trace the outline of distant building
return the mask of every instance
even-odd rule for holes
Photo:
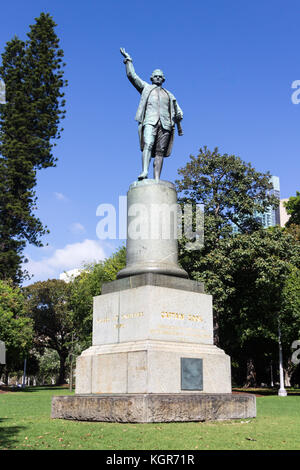
[[[280,225],[280,212],[279,207],[276,209],[271,208],[273,207],[269,207],[264,213],[260,213],[256,211],[254,214],[257,219],[261,221],[263,227],[266,228],[277,225]],[[272,188],[269,193],[270,195],[274,195],[279,201],[280,199],[280,188],[279,177],[275,176],[272,176],[270,180],[273,186],[273,190]]]
[[[287,212],[285,206],[284,207],[284,202],[286,202],[290,199],[287,198],[285,199],[281,199],[280,202],[280,208],[279,206],[280,214],[280,226],[283,227],[284,227],[288,220],[289,220],[290,216]]]
[[[259,221],[260,221],[263,227],[266,228],[277,225],[281,225],[280,220],[280,208],[274,209],[272,207],[268,207],[263,213],[256,211],[254,213],[254,217]],[[272,183],[273,187],[269,192],[270,195],[275,195],[279,201],[280,199],[280,184],[278,176],[272,176],[270,179],[270,183]],[[233,232],[238,234],[239,230],[238,227],[233,223]]]

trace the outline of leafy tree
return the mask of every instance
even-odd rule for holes
[[[0,280],[0,340],[5,342],[6,350],[6,377],[10,371],[22,368],[22,363],[24,359],[29,352],[32,346],[33,336],[33,322],[26,316],[25,301],[24,297],[20,289],[13,286],[11,282],[5,282]],[[0,364],[0,368],[5,369]]]
[[[293,382],[299,384],[300,382],[300,366],[296,364],[292,361],[292,345],[295,340],[300,340],[300,271],[299,267],[293,266],[290,273],[284,285],[282,292],[282,305],[279,319],[281,330],[281,339],[283,347],[283,351],[285,360],[285,369],[284,367],[286,385],[290,385]]]
[[[56,159],[53,154],[54,141],[60,137],[59,123],[65,112],[63,109],[65,104],[61,89],[67,84],[63,79],[63,52],[59,47],[59,41],[54,31],[56,25],[49,14],[42,13],[28,33],[28,39],[25,43],[16,37],[9,41],[2,56],[2,64],[0,68],[0,76],[6,84],[6,104],[0,105],[0,279],[12,278],[15,283],[23,279],[21,264],[24,259],[22,252],[27,242],[37,246],[41,245],[40,237],[47,232],[42,223],[35,215],[36,204],[35,187],[37,170],[55,166]]]
[[[259,228],[261,224],[255,216],[255,211],[262,212],[269,206],[278,207],[278,200],[268,192],[272,187],[269,173],[264,174],[256,171],[250,164],[243,161],[238,156],[218,153],[218,147],[211,151],[206,147],[201,148],[197,157],[191,156],[186,166],[177,170],[182,179],[176,181],[177,187],[180,194],[179,202],[199,203],[204,205],[205,215],[204,221],[205,237],[205,252],[209,251],[215,247],[221,237],[229,236],[232,232],[233,223],[243,233],[247,233]]]
[[[269,173],[263,174],[233,155],[219,155],[217,148],[211,153],[205,146],[196,158],[192,156],[187,165],[179,170],[182,179],[177,182],[181,202],[204,204],[204,247],[200,250],[186,250],[184,239],[180,246],[180,263],[192,278],[205,283],[206,291],[213,295],[214,323],[214,331],[215,343],[231,355],[234,375],[238,382],[254,383],[266,375],[266,369],[270,362],[278,353],[278,319],[280,318],[283,331],[290,322],[284,308],[286,297],[283,296],[283,288],[294,266],[298,266],[300,257],[299,244],[296,237],[287,230],[276,228],[269,230],[262,229],[260,223],[255,216],[256,211],[262,212],[271,206],[275,207],[279,204],[275,197],[268,194],[271,187]],[[232,229],[234,223],[239,229],[239,233],[234,233]]]
[[[71,286],[72,292],[71,299],[71,303],[74,314],[74,323],[76,326],[76,330],[79,335],[83,348],[85,348],[91,345],[93,312],[93,297],[101,294],[102,284],[105,282],[115,281],[117,273],[126,266],[126,251],[125,247],[120,247],[113,255],[102,262],[86,266],[81,275],[75,278]]]
[[[300,241],[300,225],[292,224],[291,224],[287,227],[285,227],[285,230],[292,235],[295,240]]]
[[[290,197],[289,200],[284,203],[285,206],[288,214],[290,214],[290,218],[286,224],[287,228],[293,224],[298,225],[300,225],[300,192],[297,191],[295,196]]]
[[[58,384],[64,383],[66,376],[66,363],[71,347],[71,338],[74,331],[73,313],[70,304],[70,285],[61,280],[53,279],[43,282],[37,282],[23,289],[27,299],[27,307],[28,315],[33,319],[35,335],[35,345],[37,349],[43,352],[46,347],[58,352],[60,364]]]
[[[262,229],[249,234],[240,234],[220,240],[217,248],[199,259],[194,265],[193,278],[205,283],[206,291],[213,295],[214,320],[218,327],[216,338],[217,344],[221,347],[232,357],[233,363],[238,364],[237,380],[245,382],[245,376],[248,375],[248,385],[255,385],[254,368],[257,368],[262,381],[266,380],[265,370],[272,358],[277,357],[278,347],[278,319],[281,323],[282,339],[284,345],[286,358],[291,355],[286,353],[290,347],[292,335],[297,336],[298,331],[295,322],[291,324],[291,314],[287,306],[286,282],[293,271],[300,263],[300,244],[296,242],[290,234],[278,227],[271,230]],[[292,312],[296,312],[296,306]]]
[[[283,342],[287,347],[287,350],[294,340],[300,340],[300,271],[299,266],[293,266],[290,273],[285,282],[282,292],[282,301],[280,321],[284,323],[284,327],[282,332]]]
[[[224,261],[222,254],[217,251],[219,243],[224,239],[230,238],[233,233],[233,223],[237,226],[241,233],[250,233],[260,228],[262,223],[255,218],[255,211],[262,212],[269,206],[278,206],[278,200],[268,192],[272,187],[269,173],[259,173],[249,164],[234,155],[220,154],[217,148],[212,151],[205,147],[200,149],[198,157],[191,156],[186,166],[177,170],[182,179],[176,181],[181,203],[199,203],[204,205],[204,247],[200,250],[187,251],[184,238],[179,244],[179,257],[181,265],[193,279],[201,273],[210,272],[211,268],[211,258],[221,268]],[[214,294],[223,306],[227,295],[216,272],[214,279]],[[219,319],[220,309],[214,309],[214,318],[215,342],[219,343]]]
[[[36,356],[39,364],[39,368],[37,374],[36,374],[38,381],[42,384],[46,383],[50,383],[51,379],[59,375],[60,367],[60,360],[57,351],[50,349],[45,348],[42,354],[37,353]]]

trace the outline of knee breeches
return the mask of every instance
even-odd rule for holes
[[[149,124],[145,124],[143,131],[144,148],[151,150],[153,156],[161,156],[161,157],[165,156],[168,148],[171,132],[163,128],[159,122],[155,127]]]

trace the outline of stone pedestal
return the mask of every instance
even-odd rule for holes
[[[217,393],[231,393],[230,358],[221,350],[213,345],[212,297],[203,293],[203,285],[184,279],[178,279],[174,285],[172,277],[161,275],[148,274],[127,279],[127,284],[134,284],[138,287],[127,287],[123,280],[104,285],[104,293],[107,288],[112,291],[94,298],[93,330],[93,346],[87,350],[77,359],[76,374],[76,394],[110,393],[183,393],[187,392]],[[182,359],[202,359],[201,385],[192,390],[193,383],[185,390],[182,386]]]
[[[118,273],[117,278],[121,278],[149,272],[187,278],[187,274],[178,264],[178,259],[177,236],[178,231],[177,208],[177,197],[175,186],[171,183],[163,180],[145,179],[145,180],[134,182],[130,187],[127,196],[127,258],[126,267]]]
[[[103,285],[101,295],[94,298],[93,317],[93,345],[77,358],[75,397],[55,397],[52,404],[52,417],[57,418],[108,421],[148,422],[161,421],[190,421],[199,420],[255,417],[255,398],[251,396],[238,397],[231,394],[231,376],[230,357],[213,344],[213,322],[212,297],[204,292],[203,284],[187,279],[187,273],[178,265],[177,252],[177,240],[174,228],[177,224],[176,217],[177,213],[173,206],[177,203],[175,188],[171,183],[151,180],[146,180],[132,184],[128,193],[128,218],[127,263],[125,268],[118,273],[117,280]],[[157,209],[165,206],[163,219],[158,217]],[[166,227],[172,228],[168,235],[162,225],[167,220]]]

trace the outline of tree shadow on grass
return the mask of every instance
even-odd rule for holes
[[[12,426],[6,425],[9,423],[5,423],[5,426],[3,426],[3,423],[11,421],[11,419],[5,418],[0,418],[0,450],[10,449],[14,447],[18,444],[18,440],[16,438],[17,434],[21,431],[25,429],[25,426]]]
[[[278,396],[278,388],[243,388],[235,387],[232,389],[233,393],[241,393],[239,394],[245,393],[250,394],[254,394],[257,396]],[[300,396],[300,390],[298,389],[291,389],[287,387],[286,388],[288,396]]]
[[[25,388],[21,388],[18,390],[25,392],[32,393],[32,392],[51,391],[67,391],[70,389],[67,387],[55,385],[48,385],[46,386],[26,386]]]
[[[0,391],[9,393],[20,392],[24,392],[28,393],[44,391],[50,390],[53,391],[63,390],[68,391],[69,389],[68,387],[62,386],[53,385],[49,385],[47,386],[30,386],[22,387],[4,386],[0,386]]]

